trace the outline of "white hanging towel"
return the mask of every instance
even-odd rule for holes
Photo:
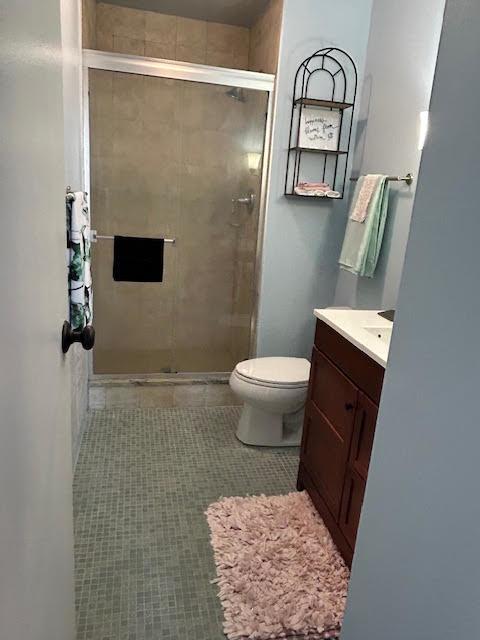
[[[69,253],[68,280],[70,315],[70,323],[73,330],[81,330],[87,325],[93,324],[93,299],[91,269],[90,213],[86,194],[82,192],[75,192],[72,200],[67,201],[67,225],[69,240]]]

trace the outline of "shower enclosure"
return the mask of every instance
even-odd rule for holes
[[[273,78],[264,74],[150,60],[89,51],[85,55],[89,82],[87,103],[89,127],[87,137],[92,217],[92,226],[100,236],[93,249],[94,292],[96,340],[93,363],[93,373],[127,374],[193,372],[226,372],[251,353],[256,297],[256,272],[261,226],[267,124]],[[115,282],[112,277],[114,235],[169,238],[176,241],[165,244],[163,283]]]

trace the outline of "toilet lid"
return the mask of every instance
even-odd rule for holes
[[[310,362],[304,358],[282,357],[266,357],[243,361],[237,364],[236,371],[244,377],[260,382],[278,384],[287,386],[294,385],[308,385],[310,370]]]

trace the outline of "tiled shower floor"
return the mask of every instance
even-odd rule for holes
[[[179,409],[114,409],[92,411],[90,426],[83,440],[75,474],[74,489],[77,627],[79,640],[141,640],[145,639],[200,640],[223,640],[221,606],[211,581],[216,576],[204,512],[208,504],[222,496],[264,493],[274,495],[294,490],[299,451],[294,449],[270,450],[245,447],[236,440],[234,433],[239,414],[238,407]]]

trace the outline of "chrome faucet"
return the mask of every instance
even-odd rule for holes
[[[255,205],[256,198],[254,193],[250,192],[245,196],[240,196],[242,197],[232,199],[233,205],[238,204],[246,206],[249,213],[252,213]]]

